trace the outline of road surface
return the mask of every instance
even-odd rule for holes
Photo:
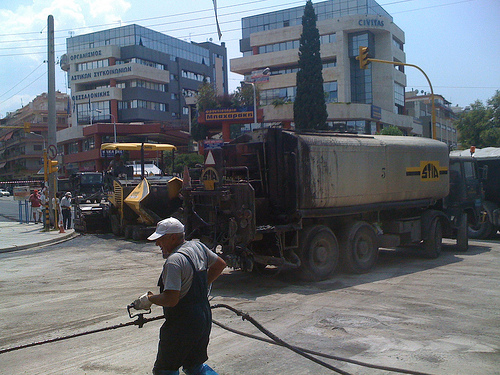
[[[273,333],[291,344],[325,353],[371,363],[433,374],[498,374],[500,359],[500,241],[472,241],[468,253],[456,253],[451,246],[446,248],[441,257],[434,260],[422,259],[411,251],[382,252],[376,268],[367,275],[348,275],[340,273],[329,280],[317,283],[302,283],[285,276],[269,277],[226,270],[214,285],[212,304],[225,303],[245,311]],[[151,243],[125,241],[109,235],[86,235],[64,243],[43,248],[0,254],[0,349],[129,322],[125,306],[147,290],[154,290],[163,261],[158,249]],[[143,328],[127,327],[16,351],[0,354],[0,374],[150,374],[156,351],[160,321],[146,323]],[[220,375],[305,374],[329,374],[333,372],[286,349],[236,335],[214,326],[209,347],[209,363]],[[213,314],[214,319],[234,328],[259,335],[255,328],[230,312],[217,309]],[[385,371],[329,360],[325,360],[351,374],[391,374]],[[152,316],[161,315],[161,308],[155,307]]]

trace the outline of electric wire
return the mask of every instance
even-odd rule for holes
[[[36,82],[41,78],[47,74],[47,72],[45,72],[43,73],[30,83],[12,95],[8,98],[0,102],[0,105],[4,103],[16,95]]]
[[[2,97],[11,91],[23,82],[30,76],[35,73],[36,70],[41,67],[44,63],[43,61],[40,65],[39,65],[30,73],[15,85],[13,87],[2,94],[0,94],[0,97]]]
[[[213,11],[213,8],[189,12],[172,14],[165,16],[151,17],[125,21],[127,24],[164,18],[169,18]],[[148,25],[144,27],[155,27],[165,25],[169,25],[196,21],[208,19],[212,19],[213,15],[203,17],[186,19],[175,21],[170,21],[162,23]],[[114,25],[114,23],[106,23],[89,26],[85,26],[69,29],[65,29],[57,30],[56,33],[60,33],[82,29],[95,29]],[[418,8],[396,12],[391,12],[391,14],[396,14],[421,10],[425,9],[457,4],[476,0],[463,0],[463,1]],[[284,6],[289,7],[298,4],[302,5],[303,1],[274,5],[259,8],[260,11],[267,9],[279,8]],[[258,0],[249,2],[226,6],[217,8],[217,10],[235,7],[256,4],[267,0]],[[248,13],[248,9],[234,12],[218,14],[219,19],[229,16],[244,13]],[[0,38],[4,36],[14,36],[34,34],[38,34],[40,32],[24,32],[26,33],[4,34],[0,34]],[[184,30],[193,28],[191,26],[181,28],[162,30],[158,32],[165,33]],[[379,5],[385,6],[398,4],[417,0],[401,0]],[[223,21],[220,22],[221,25],[237,22],[241,22],[239,20]],[[36,37],[35,39],[26,39],[22,42],[31,41],[41,41],[45,39]],[[16,47],[5,47],[0,49],[19,49],[27,47],[14,46]],[[224,30],[224,33],[241,30],[237,28],[238,29]],[[212,30],[207,32],[195,36],[213,34]],[[65,39],[68,37],[62,36],[60,37],[55,37],[55,39]],[[15,56],[24,54],[18,54],[14,55],[0,55],[0,57],[5,56]],[[15,41],[0,41],[0,43],[10,43]],[[180,39],[188,37],[189,36],[181,36]],[[40,48],[45,46],[37,46],[34,48]],[[213,25],[204,25],[210,27]],[[351,7],[353,10],[355,7]],[[63,43],[57,45],[63,45]]]

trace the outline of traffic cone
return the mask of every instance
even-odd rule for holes
[[[59,221],[58,225],[59,227],[59,233],[65,233],[64,226],[62,221]]]

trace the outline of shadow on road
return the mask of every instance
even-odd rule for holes
[[[416,248],[408,248],[393,250],[380,249],[379,258],[376,267],[366,274],[347,274],[340,269],[332,278],[319,282],[304,282],[297,279],[293,272],[284,272],[268,276],[256,273],[246,273],[239,271],[231,271],[220,276],[212,292],[212,296],[243,298],[251,300],[274,293],[295,293],[307,295],[346,288],[407,275],[463,261],[464,257],[474,256],[491,250],[489,246],[480,244],[471,245],[466,253],[456,252],[455,246],[444,244],[441,256],[436,259],[424,259]]]

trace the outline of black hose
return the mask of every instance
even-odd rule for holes
[[[314,351],[296,346],[293,346],[296,348],[307,353],[326,358],[349,363],[369,368],[371,368],[413,375],[431,375],[431,374],[414,371],[372,364],[355,360],[345,358]],[[268,343],[281,346],[281,344],[272,340],[251,334],[231,328],[217,321],[212,319],[213,324],[217,325],[221,328],[233,333],[238,334],[250,338],[262,341]]]
[[[133,325],[138,325],[140,329],[145,323],[156,320],[164,319],[164,315],[151,318],[143,318],[141,314],[138,319],[134,321],[126,323],[122,323],[114,326],[106,327],[84,332],[74,334],[70,335],[46,340],[32,343],[9,348],[3,349],[0,350],[0,354],[2,354],[13,351],[26,348],[37,346],[44,344],[56,342],[87,335],[91,334],[120,328]]]
[[[267,336],[271,338],[271,340],[247,333],[230,328],[214,320],[211,321],[216,325],[226,330],[240,335],[280,346],[285,347],[306,358],[314,362],[341,374],[350,375],[350,374],[316,358],[309,355],[309,354],[366,367],[371,368],[413,375],[430,375],[432,374],[372,364],[318,352],[288,344],[266,329],[248,314],[225,304],[216,304],[210,307],[213,309],[220,308],[224,308],[233,312],[244,320],[247,320]],[[143,314],[139,314],[138,318],[134,321],[75,334],[46,340],[4,349],[0,349],[0,354],[49,343],[56,342],[100,332],[111,330],[133,325],[137,325],[140,329],[145,323],[166,318],[162,315],[151,318],[144,318]]]
[[[308,354],[303,351],[296,348],[297,347],[292,346],[285,342],[275,335],[266,329],[256,321],[249,315],[228,305],[222,304],[218,304],[211,306],[212,309],[221,308],[225,308],[233,312],[239,316],[241,316],[243,320],[247,320],[251,323],[267,336],[271,338],[274,342],[279,343],[280,346],[283,346],[304,357],[331,370],[344,375],[350,375],[349,373],[335,367]]]

